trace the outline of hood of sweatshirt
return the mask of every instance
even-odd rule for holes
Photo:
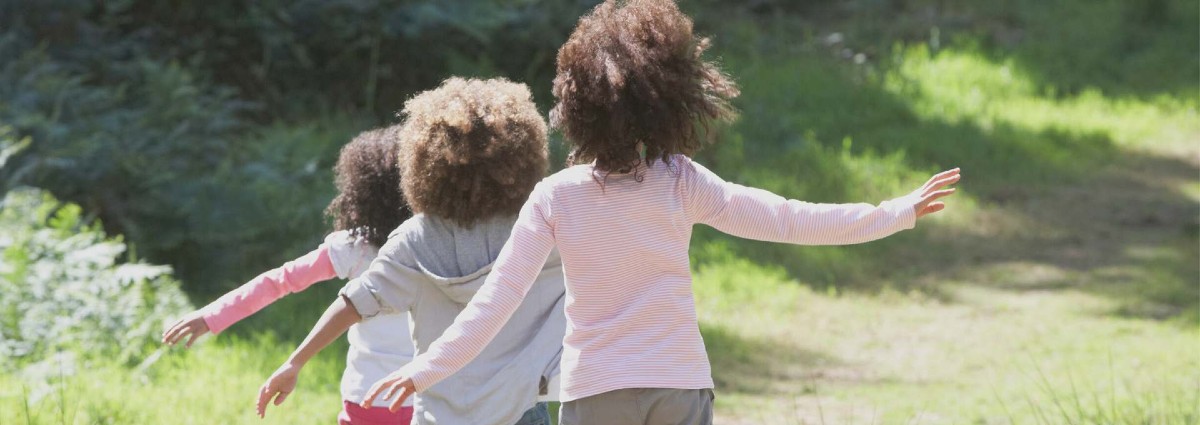
[[[418,224],[407,229],[406,236],[411,240],[411,246],[420,248],[411,250],[418,270],[450,299],[459,304],[467,304],[483,284],[495,263],[493,259],[507,241],[511,233],[511,229],[516,220],[516,216],[500,217],[485,220],[469,228],[463,228],[445,219],[425,214],[417,214],[409,220]],[[546,261],[547,267],[561,267],[561,260],[556,249]]]

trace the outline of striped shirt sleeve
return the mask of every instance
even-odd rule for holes
[[[411,377],[418,391],[422,391],[456,372],[476,357],[491,341],[520,305],[543,267],[555,244],[553,228],[549,215],[549,198],[545,193],[545,182],[537,186],[520,212],[509,239],[502,249],[492,270],[482,286],[448,329],[430,346],[429,350],[404,368],[406,376]]]
[[[685,181],[684,193],[686,210],[693,222],[705,224],[732,235],[749,239],[807,245],[841,245],[862,243],[876,240],[915,226],[915,196],[911,195],[884,202],[877,206],[863,203],[847,204],[820,204],[789,200],[765,190],[747,187],[725,181],[699,164],[688,160],[683,169]]]

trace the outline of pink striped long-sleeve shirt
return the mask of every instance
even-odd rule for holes
[[[817,204],[785,199],[770,192],[729,183],[685,156],[674,156],[670,165],[659,162],[639,170],[640,181],[631,174],[599,177],[590,165],[570,167],[540,182],[526,202],[488,280],[442,337],[404,369],[420,392],[455,372],[484,348],[519,305],[551,250],[557,246],[563,261],[567,294],[565,309],[567,324],[562,361],[561,401],[568,401],[623,388],[665,388],[694,389],[713,388],[709,363],[698,327],[693,298],[688,250],[693,225],[700,222],[732,235],[759,240],[814,245],[854,244],[875,240],[915,226],[914,196],[897,198],[877,206],[866,204]]]

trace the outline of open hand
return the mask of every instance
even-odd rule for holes
[[[367,393],[366,397],[360,405],[366,408],[370,408],[375,400],[386,390],[386,394],[382,396],[384,400],[397,396],[388,407],[390,412],[397,412],[401,407],[405,399],[416,392],[415,385],[411,379],[405,376],[400,370],[389,375],[383,379],[375,383]]]
[[[938,201],[938,199],[951,195],[957,190],[954,188],[945,189],[945,187],[956,183],[960,180],[961,176],[959,167],[939,173],[932,177],[923,186],[912,193],[919,200],[914,206],[915,213],[917,218],[943,210],[945,206],[944,202]]]
[[[189,337],[184,347],[190,348],[193,343],[201,336],[209,332],[209,328],[200,311],[195,311],[186,315],[170,327],[162,336],[162,342],[172,346],[185,337]]]
[[[269,402],[274,399],[273,404],[277,406],[283,403],[288,396],[293,392],[296,386],[300,369],[294,366],[289,363],[285,363],[271,375],[260,389],[256,406],[256,410],[260,418],[265,417],[265,411]]]

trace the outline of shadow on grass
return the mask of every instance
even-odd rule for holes
[[[1195,17],[1200,10],[1194,0],[1145,0],[1109,2],[1064,1],[1041,4],[1040,9],[1015,7],[1008,13],[1016,16],[1015,22],[985,21],[981,32],[998,55],[1011,51],[1017,65],[1034,77],[1039,87],[1048,88],[1059,93],[1077,93],[1086,88],[1095,87],[1110,95],[1150,98],[1165,94],[1196,98],[1196,84],[1200,77],[1200,38],[1195,37],[1200,28]]]
[[[821,380],[861,380],[858,372],[844,364],[841,360],[826,354],[784,344],[777,340],[748,337],[739,332],[712,323],[700,323],[700,329],[708,352],[713,378],[718,389],[740,393],[769,394],[785,390],[780,386],[788,382]],[[839,369],[847,372],[839,374]],[[789,387],[786,391],[795,391]]]
[[[915,238],[933,254],[911,260],[924,266],[926,275],[964,278],[974,284],[1016,291],[1057,291],[1074,290],[1108,297],[1117,302],[1114,315],[1165,320],[1185,313],[1193,316],[1200,302],[1200,214],[1200,204],[1170,187],[1169,182],[1194,181],[1200,168],[1180,160],[1128,154],[1121,162],[1096,171],[1086,181],[1046,186],[1041,193],[985,193],[980,206],[998,216],[1007,216],[1036,228],[993,235],[955,232],[948,236],[925,235]],[[1197,323],[1197,317],[1187,317],[1188,322]]]
[[[782,267],[791,277],[821,289],[831,286],[872,293],[888,286],[905,291],[916,290],[951,303],[954,297],[938,284],[946,278],[979,278],[969,283],[1018,290],[1079,290],[1112,298],[1121,305],[1114,314],[1155,319],[1169,318],[1200,305],[1198,250],[1200,205],[1178,188],[1195,180],[1200,170],[1193,161],[1120,148],[1108,134],[1050,127],[1036,131],[995,119],[985,126],[969,121],[949,122],[917,115],[910,100],[894,94],[846,66],[801,53],[801,60],[774,61],[748,57],[733,73],[743,83],[742,120],[725,134],[726,142],[697,156],[727,179],[811,202],[874,202],[902,194],[911,188],[896,186],[893,193],[871,193],[862,187],[891,185],[887,177],[869,180],[872,166],[887,176],[912,170],[930,172],[955,166],[964,168],[964,194],[978,200],[977,222],[951,226],[934,222],[876,243],[846,247],[804,247],[739,240],[706,228],[698,229],[696,244],[723,238],[740,257],[762,264]],[[975,273],[1015,263],[1063,271],[1061,279],[1023,288],[1014,277]]]
[[[1147,99],[1166,94],[1197,98],[1196,83],[1200,78],[1200,39],[1195,36],[1200,27],[1195,18],[1200,11],[1198,3],[1190,0],[1128,0],[1097,3],[1084,0],[1062,0],[1054,2],[997,2],[985,0],[895,0],[867,1],[825,0],[802,2],[779,0],[760,0],[749,2],[706,0],[703,7],[694,7],[701,32],[729,33],[729,27],[747,21],[756,23],[757,28],[786,27],[784,33],[759,40],[761,44],[794,44],[801,36],[831,45],[834,55],[862,53],[871,59],[885,58],[895,43],[932,43],[943,47],[959,43],[979,48],[994,58],[1012,59],[1016,66],[1033,77],[1038,88],[1061,95],[1074,94],[1089,88],[1098,88],[1107,94]]]

